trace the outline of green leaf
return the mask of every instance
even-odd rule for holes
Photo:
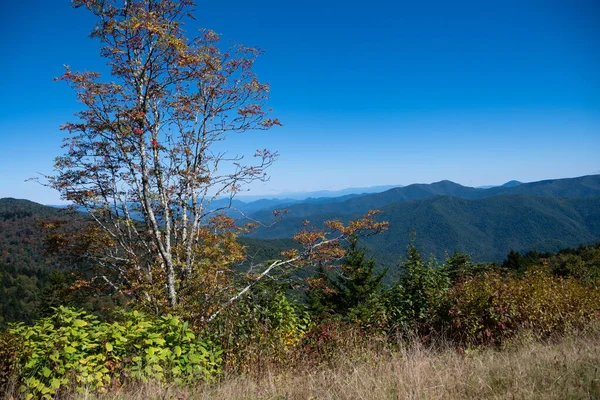
[[[73,324],[75,327],[81,327],[86,326],[89,324],[85,321],[80,319],[78,319],[74,321]]]
[[[110,352],[114,351],[113,350],[113,346],[110,342],[106,342],[105,346],[107,351]]]

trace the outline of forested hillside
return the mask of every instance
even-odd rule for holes
[[[61,267],[57,258],[48,256],[44,251],[43,239],[45,235],[41,228],[40,222],[44,219],[60,217],[63,211],[26,200],[7,198],[1,198],[0,203],[0,264],[19,270],[25,268],[30,270],[43,269],[53,269]]]
[[[556,251],[562,248],[576,246],[583,243],[592,243],[600,239],[600,198],[548,198],[520,195],[514,196],[499,196],[476,200],[469,200],[445,196],[419,201],[395,204],[382,209],[381,217],[390,222],[390,229],[382,234],[369,238],[367,242],[372,252],[387,260],[396,258],[404,252],[414,232],[416,245],[425,254],[432,254],[439,258],[454,251],[470,254],[476,262],[491,261],[500,262],[510,250],[524,252],[532,250],[543,251]]]

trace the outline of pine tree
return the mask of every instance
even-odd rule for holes
[[[397,283],[384,295],[388,314],[393,323],[408,326],[424,322],[434,313],[450,284],[446,271],[437,267],[435,260],[424,261],[415,244],[410,244],[407,250],[406,260],[401,264],[402,272]]]
[[[378,300],[377,296],[380,289],[381,282],[387,270],[377,273],[375,269],[375,261],[371,258],[367,259],[365,250],[358,247],[358,241],[357,237],[351,237],[349,249],[338,267],[329,274],[322,265],[319,266],[316,274],[310,281],[314,283],[308,294],[309,309],[316,315],[336,314],[347,319],[365,321],[372,316],[374,304]]]
[[[524,268],[523,258],[522,258],[520,253],[511,249],[506,259],[503,263],[502,267],[511,271],[518,272],[522,272]]]

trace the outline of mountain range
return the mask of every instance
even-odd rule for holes
[[[288,213],[282,221],[268,229],[259,229],[251,235],[255,238],[283,238],[290,237],[299,230],[303,221],[308,220],[317,227],[326,220],[335,219],[347,221],[373,209],[381,209],[381,219],[390,222],[390,229],[381,235],[369,239],[365,243],[379,259],[386,261],[402,255],[414,231],[416,235],[416,245],[426,253],[440,257],[455,250],[470,253],[476,261],[500,261],[510,249],[522,251],[534,250],[551,251],[561,248],[600,240],[600,174],[576,178],[547,180],[529,183],[510,182],[502,186],[486,189],[467,187],[448,181],[443,181],[430,184],[415,184],[378,193],[359,196],[339,202],[322,204],[304,203],[294,204],[288,207]],[[270,224],[274,218],[270,210],[262,210],[250,215],[254,219]]]
[[[380,263],[393,264],[403,255],[411,237],[415,236],[415,243],[423,252],[441,258],[455,250],[469,254],[477,261],[501,261],[511,249],[519,251],[550,251],[600,240],[600,174],[575,178],[547,180],[528,183],[512,181],[503,185],[486,189],[463,186],[450,181],[395,187],[382,192],[362,194],[354,193],[336,197],[324,197],[303,199],[263,199],[249,202],[233,199],[232,206],[251,218],[268,224],[273,221],[273,209],[287,208],[288,214],[272,228],[260,228],[241,240],[249,247],[249,253],[260,259],[276,257],[280,251],[293,245],[291,238],[302,226],[303,221],[309,220],[312,225],[319,226],[326,220],[337,219],[348,221],[373,209],[381,210],[380,218],[389,222],[390,227],[388,231],[364,240],[364,244]],[[0,264],[41,269],[65,268],[57,260],[43,255],[43,235],[38,226],[39,219],[60,215],[60,210],[25,200],[0,199]]]

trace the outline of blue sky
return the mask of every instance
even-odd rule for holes
[[[600,173],[600,6],[595,0],[499,1],[306,1],[298,2],[229,0],[198,5],[189,32],[198,27],[212,28],[228,40],[257,46],[267,51],[256,67],[261,79],[272,84],[271,105],[285,127],[236,137],[227,144],[238,153],[264,147],[280,151],[281,157],[271,170],[271,182],[255,186],[251,194],[271,194],[288,191],[333,190],[347,187],[430,182],[447,179],[466,185],[499,184],[512,179],[527,181]],[[95,21],[84,10],[71,9],[67,0],[24,0],[0,5],[0,92],[0,197],[18,197],[46,203],[58,203],[57,194],[25,179],[40,173],[52,173],[52,159],[61,153],[60,145],[63,133],[57,129],[80,108],[65,83],[53,82],[66,63],[76,70],[104,70],[104,60],[98,56],[98,43],[87,37]]]

